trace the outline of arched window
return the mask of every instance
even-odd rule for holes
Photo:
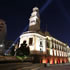
[[[43,47],[43,43],[44,42],[40,41],[40,47]]]
[[[55,49],[59,48],[58,47],[58,43],[56,41],[55,43]]]
[[[60,43],[58,46],[58,50],[60,50]]]
[[[50,48],[50,42],[48,38],[46,40],[46,47],[49,48]]]
[[[52,50],[54,47],[54,42],[52,38]]]
[[[29,45],[32,45],[33,41],[33,38],[29,38]]]

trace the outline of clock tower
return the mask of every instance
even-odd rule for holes
[[[39,10],[36,6],[35,8],[34,6],[33,11],[30,17],[29,22],[29,31],[39,31],[40,29],[40,19]]]

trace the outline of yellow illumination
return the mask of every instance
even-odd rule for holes
[[[46,59],[44,58],[42,61],[42,63],[46,63]]]

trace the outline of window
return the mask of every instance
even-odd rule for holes
[[[40,47],[43,47],[42,41],[40,41]]]
[[[62,51],[62,46],[60,46],[60,50]]]
[[[52,40],[52,48],[51,49],[55,48],[54,47],[54,40],[52,38],[51,42]]]
[[[54,43],[52,43],[52,50],[54,47]]]
[[[50,44],[51,43],[47,42],[47,48],[50,48]]]
[[[55,44],[55,49],[59,48],[58,47],[58,44],[56,42]]]
[[[29,38],[29,45],[32,45],[33,41],[33,38]]]
[[[41,53],[43,51],[41,47],[40,50]]]
[[[64,51],[64,47],[62,45],[62,51]]]

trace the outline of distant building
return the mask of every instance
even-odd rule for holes
[[[48,63],[52,64],[67,63],[68,61],[68,50],[69,48],[67,44],[60,41],[50,35],[48,31],[45,32],[41,31],[40,26],[40,21],[39,10],[36,6],[34,9],[33,7],[33,11],[29,20],[29,30],[28,31],[23,33],[20,37],[19,48],[23,42],[26,41],[27,46],[30,48],[30,55],[34,56],[35,60],[38,60],[42,63]]]
[[[5,46],[4,42],[5,42],[7,30],[6,26],[5,22],[6,23],[3,19],[0,19],[0,54],[3,54]]]

